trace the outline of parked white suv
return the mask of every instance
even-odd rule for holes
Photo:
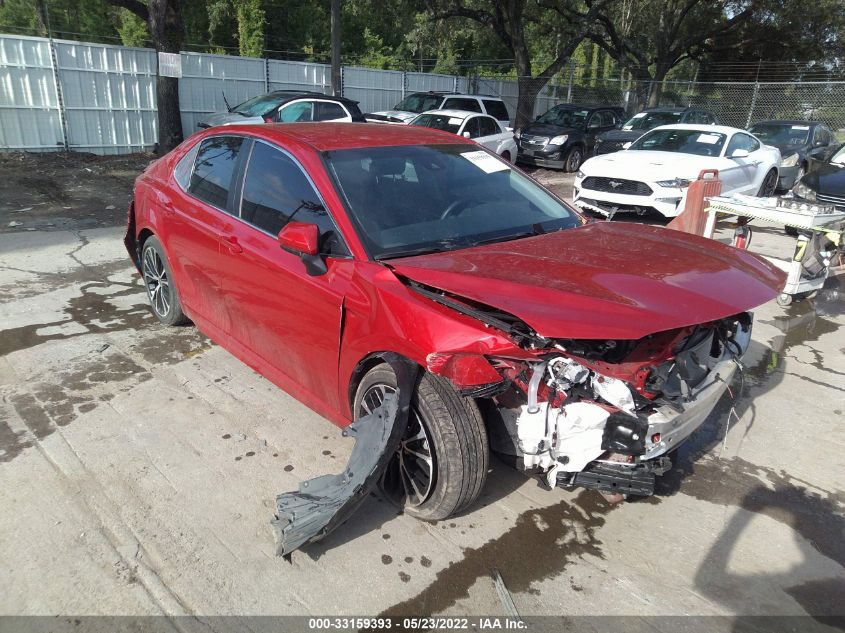
[[[472,95],[453,93],[435,92],[417,92],[409,94],[391,110],[365,114],[367,120],[373,122],[407,124],[419,114],[433,110],[458,110],[486,114],[493,117],[506,129],[510,129],[510,118],[506,105],[500,98],[487,95]]]

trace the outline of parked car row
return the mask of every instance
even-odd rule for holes
[[[807,188],[802,181],[813,165],[822,165],[831,158],[838,148],[831,130],[819,121],[769,120],[756,123],[747,130],[719,125],[715,114],[700,107],[649,107],[627,119],[622,107],[605,105],[585,106],[570,103],[558,104],[521,129],[511,130],[507,107],[501,98],[490,95],[470,95],[437,91],[410,93],[390,110],[363,114],[355,100],[305,91],[276,91],[257,97],[209,117],[198,125],[202,128],[231,124],[277,122],[376,122],[384,124],[406,124],[437,129],[471,139],[510,162],[576,172],[574,199],[580,208],[610,216],[620,213],[658,213],[671,219],[684,208],[686,188],[704,169],[718,169],[725,194],[739,193],[766,196],[780,190]]]

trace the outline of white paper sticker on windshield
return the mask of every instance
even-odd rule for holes
[[[697,141],[698,143],[714,144],[718,143],[720,139],[720,136],[716,134],[711,134],[703,133],[698,136]]]
[[[463,119],[459,118],[449,118],[448,123],[450,125],[460,125],[463,121]]]
[[[798,130],[809,130],[809,126],[797,125],[793,125],[792,124],[791,129]]]
[[[645,117],[647,113],[643,112],[636,114],[631,118],[636,119],[637,119]]]
[[[492,173],[509,170],[511,168],[505,163],[495,158],[484,151],[478,150],[479,151],[462,152],[460,155],[486,173]]]

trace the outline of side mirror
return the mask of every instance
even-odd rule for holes
[[[469,139],[471,136],[469,131],[465,131],[461,133],[463,137]]]
[[[823,147],[827,145],[827,142],[823,140],[818,140],[814,143],[814,147]]]
[[[731,158],[746,158],[749,156],[749,152],[747,150],[743,149],[737,149],[735,150],[734,150],[730,157]]]
[[[327,273],[327,267],[324,260],[319,254],[319,230],[316,224],[291,221],[282,228],[278,235],[278,243],[282,249],[300,257],[309,275],[315,276]]]

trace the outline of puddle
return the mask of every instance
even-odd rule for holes
[[[589,554],[603,559],[601,544],[595,533],[605,522],[605,516],[613,507],[594,491],[581,491],[571,503],[563,501],[553,506],[529,510],[520,515],[511,529],[477,548],[463,549],[462,558],[439,572],[432,583],[416,595],[387,609],[379,617],[441,613],[459,600],[469,596],[469,591],[479,578],[490,577],[494,566],[500,570],[509,590],[514,593],[527,592],[533,583],[559,575],[571,560]]]

